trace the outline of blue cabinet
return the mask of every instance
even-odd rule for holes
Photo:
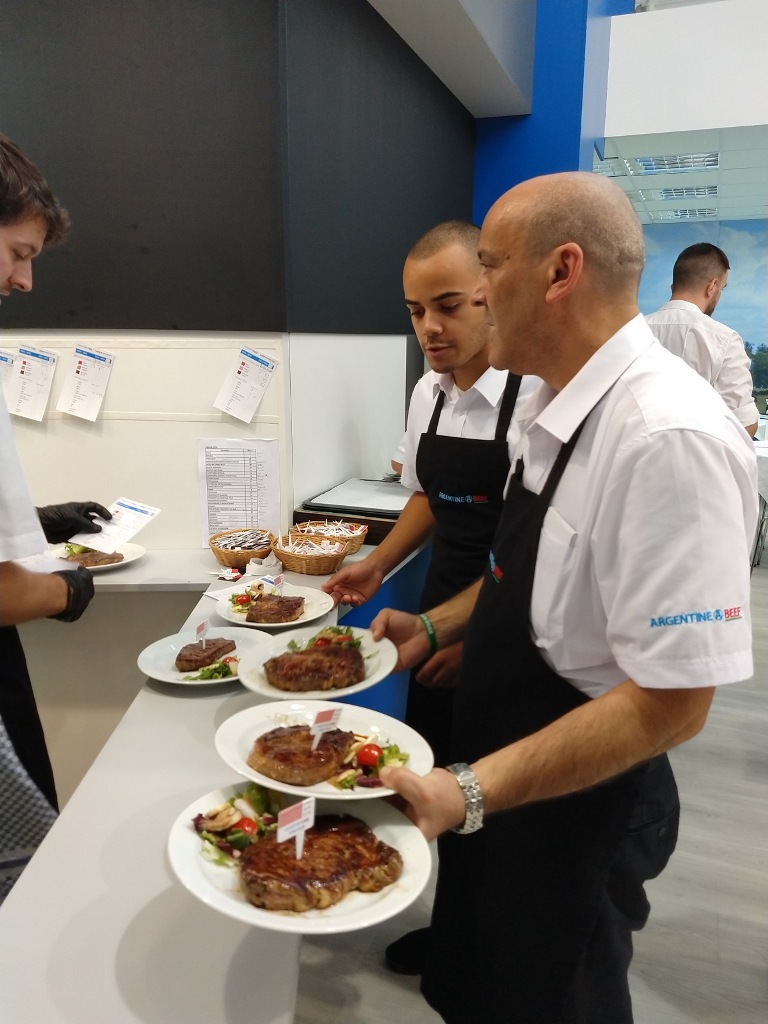
[[[419,600],[423,587],[424,579],[431,555],[431,546],[427,546],[385,582],[377,594],[362,606],[344,611],[345,606],[340,606],[340,624],[367,628],[380,609],[389,607],[414,613],[419,611]],[[374,686],[357,694],[340,699],[344,702],[379,711],[401,720],[404,718],[410,671],[404,671],[389,676]]]

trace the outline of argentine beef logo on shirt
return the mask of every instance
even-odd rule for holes
[[[651,628],[724,621],[734,621],[742,618],[741,606],[729,608],[690,612],[671,615],[664,615],[651,618],[649,624]]]

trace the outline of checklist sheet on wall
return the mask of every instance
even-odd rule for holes
[[[277,366],[276,361],[248,347],[242,347],[232,365],[213,404],[217,408],[246,423],[251,422],[260,404]]]
[[[235,439],[216,438],[198,440],[198,467],[201,500],[202,544],[207,545],[210,536],[221,531],[259,526],[279,535],[280,528],[280,494],[278,441],[265,439]]]
[[[56,364],[58,356],[54,351],[30,346],[21,346],[12,366],[4,390],[9,411],[18,416],[42,422],[52,389]]]
[[[72,354],[68,371],[56,406],[57,410],[94,422],[97,418],[102,405],[115,357],[113,353],[81,346],[77,346]]]

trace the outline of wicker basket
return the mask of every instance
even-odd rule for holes
[[[217,541],[233,534],[242,533],[243,529],[234,529],[220,532],[211,536],[209,540],[209,545],[218,562],[224,566],[232,568],[244,568],[252,558],[263,559],[270,553],[275,537],[271,532],[263,530],[268,535],[269,540],[264,546],[254,549],[243,549],[235,550],[219,547]],[[262,530],[261,527],[248,527],[244,529]]]
[[[320,575],[334,573],[339,569],[348,552],[348,545],[344,544],[343,550],[335,553],[320,552],[321,539],[314,536],[305,536],[301,538],[319,549],[318,554],[304,553],[298,553],[285,550],[281,545],[290,544],[293,538],[290,534],[275,540],[271,548],[286,570],[309,575]]]
[[[327,532],[329,526],[333,527],[334,523],[327,520],[321,521],[309,521],[295,524],[290,531],[290,536],[311,537],[315,536],[324,537],[330,540],[342,541],[347,543],[347,554],[352,554],[358,552],[364,543],[368,529],[368,525],[361,525],[360,529],[353,536],[345,537],[332,535]]]

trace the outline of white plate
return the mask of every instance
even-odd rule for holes
[[[264,929],[297,934],[330,934],[358,930],[388,919],[400,913],[419,897],[429,878],[431,866],[430,849],[422,833],[400,812],[383,800],[345,805],[343,810],[367,822],[379,838],[399,851],[403,859],[403,872],[398,880],[377,893],[351,892],[337,904],[329,908],[304,912],[269,911],[251,906],[240,890],[237,869],[209,863],[201,854],[201,841],[192,824],[194,816],[224,802],[242,790],[242,786],[231,786],[202,796],[181,813],[171,828],[167,848],[171,866],[179,881],[196,897],[213,909],[238,920]]]
[[[183,646],[196,640],[195,631],[191,630],[158,640],[143,650],[137,660],[139,670],[152,679],[191,686],[207,686],[231,682],[238,678],[237,674],[216,680],[199,680],[185,678],[194,673],[178,671],[175,667],[175,658]],[[240,658],[247,653],[252,653],[259,647],[272,640],[271,636],[265,633],[246,632],[232,627],[210,627],[209,632],[212,637],[221,637],[235,641],[236,645],[235,651],[229,653]]]
[[[297,700],[290,702],[282,701],[249,708],[224,721],[215,734],[215,748],[226,764],[241,775],[273,790],[304,796],[338,800],[357,800],[391,795],[393,791],[386,787],[368,788],[363,787],[341,790],[326,782],[305,786],[293,785],[272,779],[249,767],[247,759],[257,738],[279,726],[310,725],[319,710],[343,708],[336,728],[372,737],[372,741],[382,745],[393,743],[410,756],[406,767],[420,775],[425,775],[432,769],[434,762],[430,746],[419,734],[402,722],[380,712],[356,706],[316,700],[306,701]]]
[[[143,546],[132,543],[126,543],[117,547],[116,551],[124,556],[123,560],[120,562],[99,566],[89,567],[90,571],[96,573],[117,569],[137,560],[146,554],[146,550]],[[66,551],[64,543],[54,546],[50,553],[54,556],[66,560]],[[74,566],[78,563],[69,563]]]
[[[270,658],[289,652],[288,644],[292,641],[300,645],[314,636],[321,630],[310,627],[272,638],[270,644],[248,655],[240,664],[240,679],[243,686],[261,695],[277,700],[315,699],[326,700],[331,697],[348,696],[362,691],[374,685],[390,674],[397,661],[397,648],[387,637],[375,642],[369,629],[352,627],[354,635],[362,640],[360,651],[364,658],[366,675],[362,682],[346,687],[329,690],[283,691],[269,684],[263,670],[264,663]]]
[[[229,596],[218,600],[215,609],[216,613],[227,621],[241,625],[266,630],[295,628],[300,625],[320,618],[332,610],[335,605],[331,596],[319,590],[300,587],[285,583],[283,587],[282,596],[299,596],[304,597],[305,601],[303,612],[299,618],[293,621],[284,623],[252,623],[246,621],[247,609],[244,613],[236,611],[230,602]],[[241,588],[244,593],[245,587]]]

